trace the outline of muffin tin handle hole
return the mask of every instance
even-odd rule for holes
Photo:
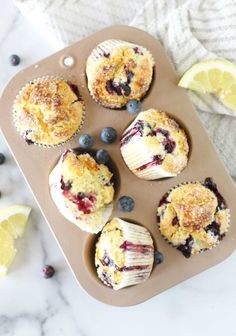
[[[66,68],[71,68],[75,65],[75,61],[74,57],[70,55],[65,55],[67,56],[63,56],[60,61],[61,65]]]

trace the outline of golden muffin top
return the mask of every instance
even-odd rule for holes
[[[68,208],[76,206],[78,211],[82,212],[84,214],[88,214],[93,213],[98,210],[111,203],[114,197],[114,188],[111,182],[113,174],[109,171],[108,167],[103,164],[99,164],[88,154],[83,154],[77,155],[71,150],[67,150],[63,155],[61,166],[61,187],[63,190],[63,195]]]
[[[138,114],[138,115],[129,127],[125,131],[122,136],[121,143],[121,147],[133,139],[135,141],[136,137],[141,138],[143,147],[150,157],[150,158],[157,157],[160,162],[162,168],[168,172],[175,174],[180,173],[187,164],[189,148],[187,138],[184,130],[180,128],[178,124],[164,112],[153,109],[149,109]],[[139,132],[133,131],[135,128]]]
[[[193,183],[179,186],[170,192],[169,199],[177,215],[179,222],[179,224],[187,230],[194,230],[206,227],[213,221],[217,205],[217,199],[214,193],[210,190],[199,183]]]
[[[50,146],[57,145],[66,141],[71,138],[80,127],[82,123],[83,119],[84,104],[78,94],[73,91],[72,87],[66,81],[59,79],[46,78],[44,79],[39,79],[27,84],[20,92],[16,98],[14,106],[14,122],[17,129],[25,138],[28,143],[37,143],[35,144]]]
[[[205,250],[212,248],[222,240],[229,227],[230,215],[225,201],[216,188],[214,191],[205,186],[205,181],[204,185],[200,183],[190,183],[181,185],[175,188],[165,195],[161,201],[157,211],[158,220],[160,231],[164,237],[180,250],[187,258],[192,254],[196,254]]]
[[[123,41],[117,40],[109,40],[101,43],[92,52],[87,61],[86,71],[88,80],[88,87],[90,92],[97,102],[107,107],[114,108],[125,106],[130,99],[135,99],[139,100],[144,96],[148,89],[152,80],[154,63],[151,53],[143,47]]]

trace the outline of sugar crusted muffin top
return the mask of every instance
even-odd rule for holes
[[[189,231],[194,231],[207,226],[213,221],[215,212],[217,205],[217,199],[214,193],[207,188],[200,184],[196,183],[194,184],[189,184],[183,185],[175,189],[170,193],[169,198],[179,220],[179,224],[184,228]]]
[[[204,183],[187,183],[175,188],[166,194],[160,202],[157,212],[158,223],[161,234],[170,242],[175,246],[187,257],[212,248],[222,240],[229,227],[229,210],[224,199],[218,190],[215,184],[211,179],[207,178]]]
[[[86,68],[86,72],[88,80],[88,87],[90,92],[97,102],[107,107],[118,108],[126,105],[130,99],[135,99],[139,100],[144,96],[148,89],[152,80],[154,63],[151,53],[143,47],[123,41],[117,40],[109,40],[103,42],[96,47],[88,58]]]
[[[75,93],[72,85],[61,79],[44,78],[46,79],[38,79],[29,83],[21,90],[16,98],[13,109],[14,109],[14,122],[17,129],[25,138],[28,144],[33,143],[41,145],[50,146],[57,145],[66,141],[72,137],[80,127],[83,120],[84,105],[81,98],[77,92]]]

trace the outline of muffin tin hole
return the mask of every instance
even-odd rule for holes
[[[62,66],[66,68],[72,68],[74,66],[75,62],[75,60],[73,56],[67,55],[69,56],[66,56],[62,57],[61,62]]]

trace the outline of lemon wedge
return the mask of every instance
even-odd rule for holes
[[[22,236],[24,232],[25,228],[31,209],[29,206],[23,205],[13,205],[6,208],[0,209],[0,277],[5,276],[9,267],[14,259],[16,254],[16,250],[14,247],[14,239]]]
[[[215,93],[223,103],[225,105],[235,111],[236,111],[236,66],[232,63],[228,61],[219,59],[217,60],[208,60],[197,63],[190,68],[182,77],[179,82],[178,86],[202,93]]]
[[[16,250],[14,247],[14,241],[11,235],[8,234],[4,229],[0,227],[0,277],[4,277],[6,274],[9,267],[13,261],[16,254]]]
[[[22,237],[22,236],[24,232],[25,228],[31,209],[29,206],[23,205],[14,205],[1,209],[0,210],[0,226],[4,229],[14,238]]]

